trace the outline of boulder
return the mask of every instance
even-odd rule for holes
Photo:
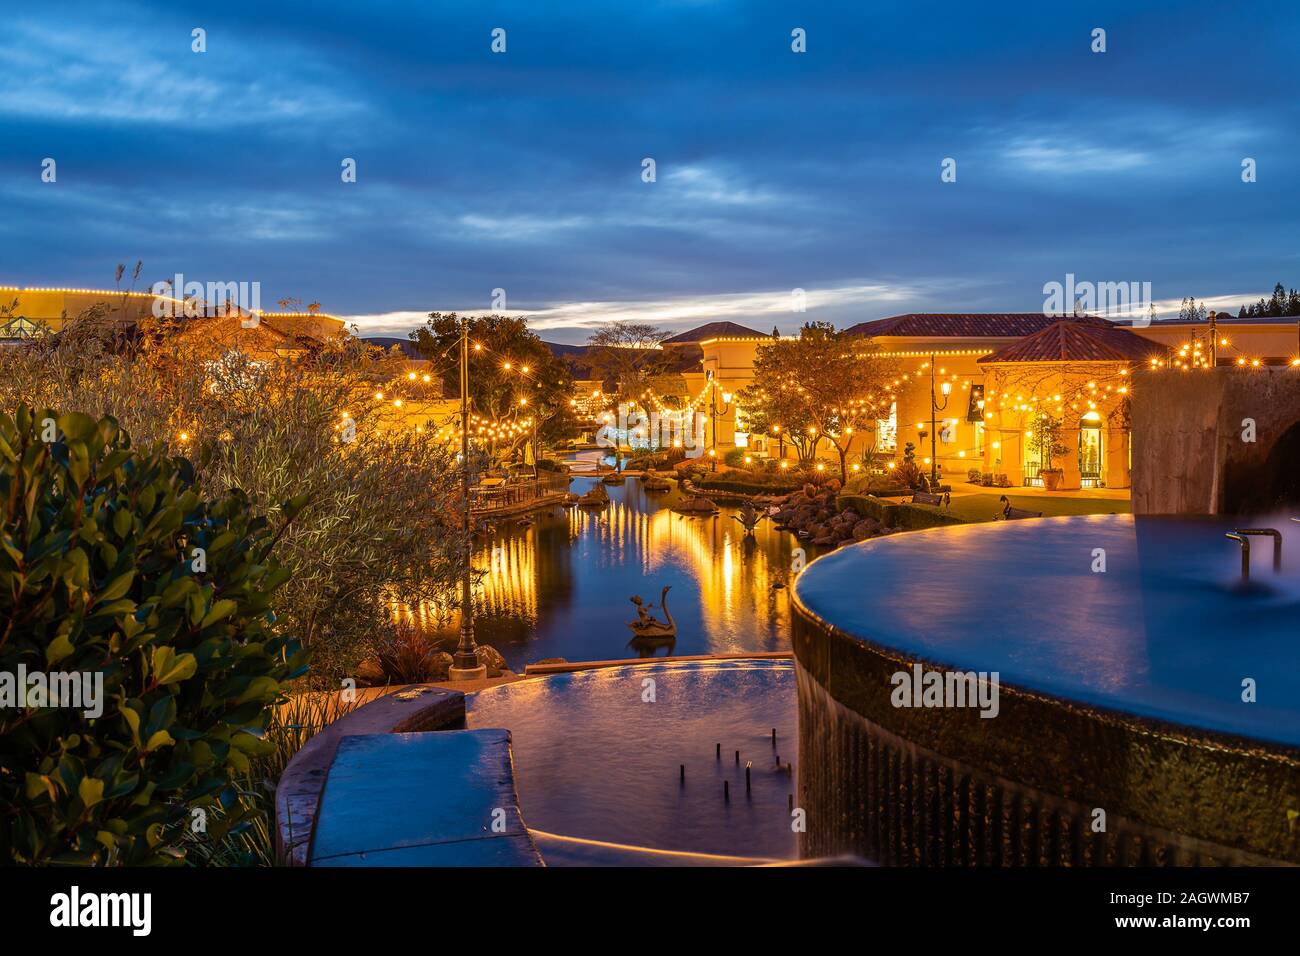
[[[453,663],[453,656],[447,652],[436,652],[430,660],[430,672],[427,679],[433,681],[443,681],[448,679],[449,670]]]
[[[488,677],[499,677],[506,668],[505,658],[492,646],[480,643],[477,648],[478,662],[486,667]]]

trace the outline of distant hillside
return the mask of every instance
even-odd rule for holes
[[[388,349],[394,346],[400,347],[405,355],[413,359],[418,359],[422,357],[417,351],[413,342],[406,338],[377,336],[363,337],[363,341]]]

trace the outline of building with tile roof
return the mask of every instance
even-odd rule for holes
[[[1019,339],[979,359],[979,364],[1029,362],[1148,362],[1165,354],[1165,347],[1106,320],[1083,317],[1058,320],[1037,332]]]
[[[760,341],[771,338],[770,334],[757,331],[730,321],[718,321],[709,323],[665,339],[661,344],[666,347],[690,344],[702,344],[719,340],[744,341]]]
[[[973,338],[977,339],[1000,338],[1014,339],[1036,333],[1056,321],[1056,317],[1035,313],[908,313],[857,324],[845,330],[846,334],[877,338]]]

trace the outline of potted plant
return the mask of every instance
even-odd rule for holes
[[[1053,491],[1059,489],[1063,476],[1063,471],[1055,466],[1055,460],[1067,454],[1069,450],[1061,441],[1062,420],[1047,413],[1039,415],[1029,436],[1029,446],[1037,455],[1041,464],[1039,475],[1046,490]]]

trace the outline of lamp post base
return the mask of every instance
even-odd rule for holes
[[[487,667],[481,664],[475,667],[464,668],[453,666],[448,670],[448,680],[453,681],[476,680],[486,679],[487,675]]]

